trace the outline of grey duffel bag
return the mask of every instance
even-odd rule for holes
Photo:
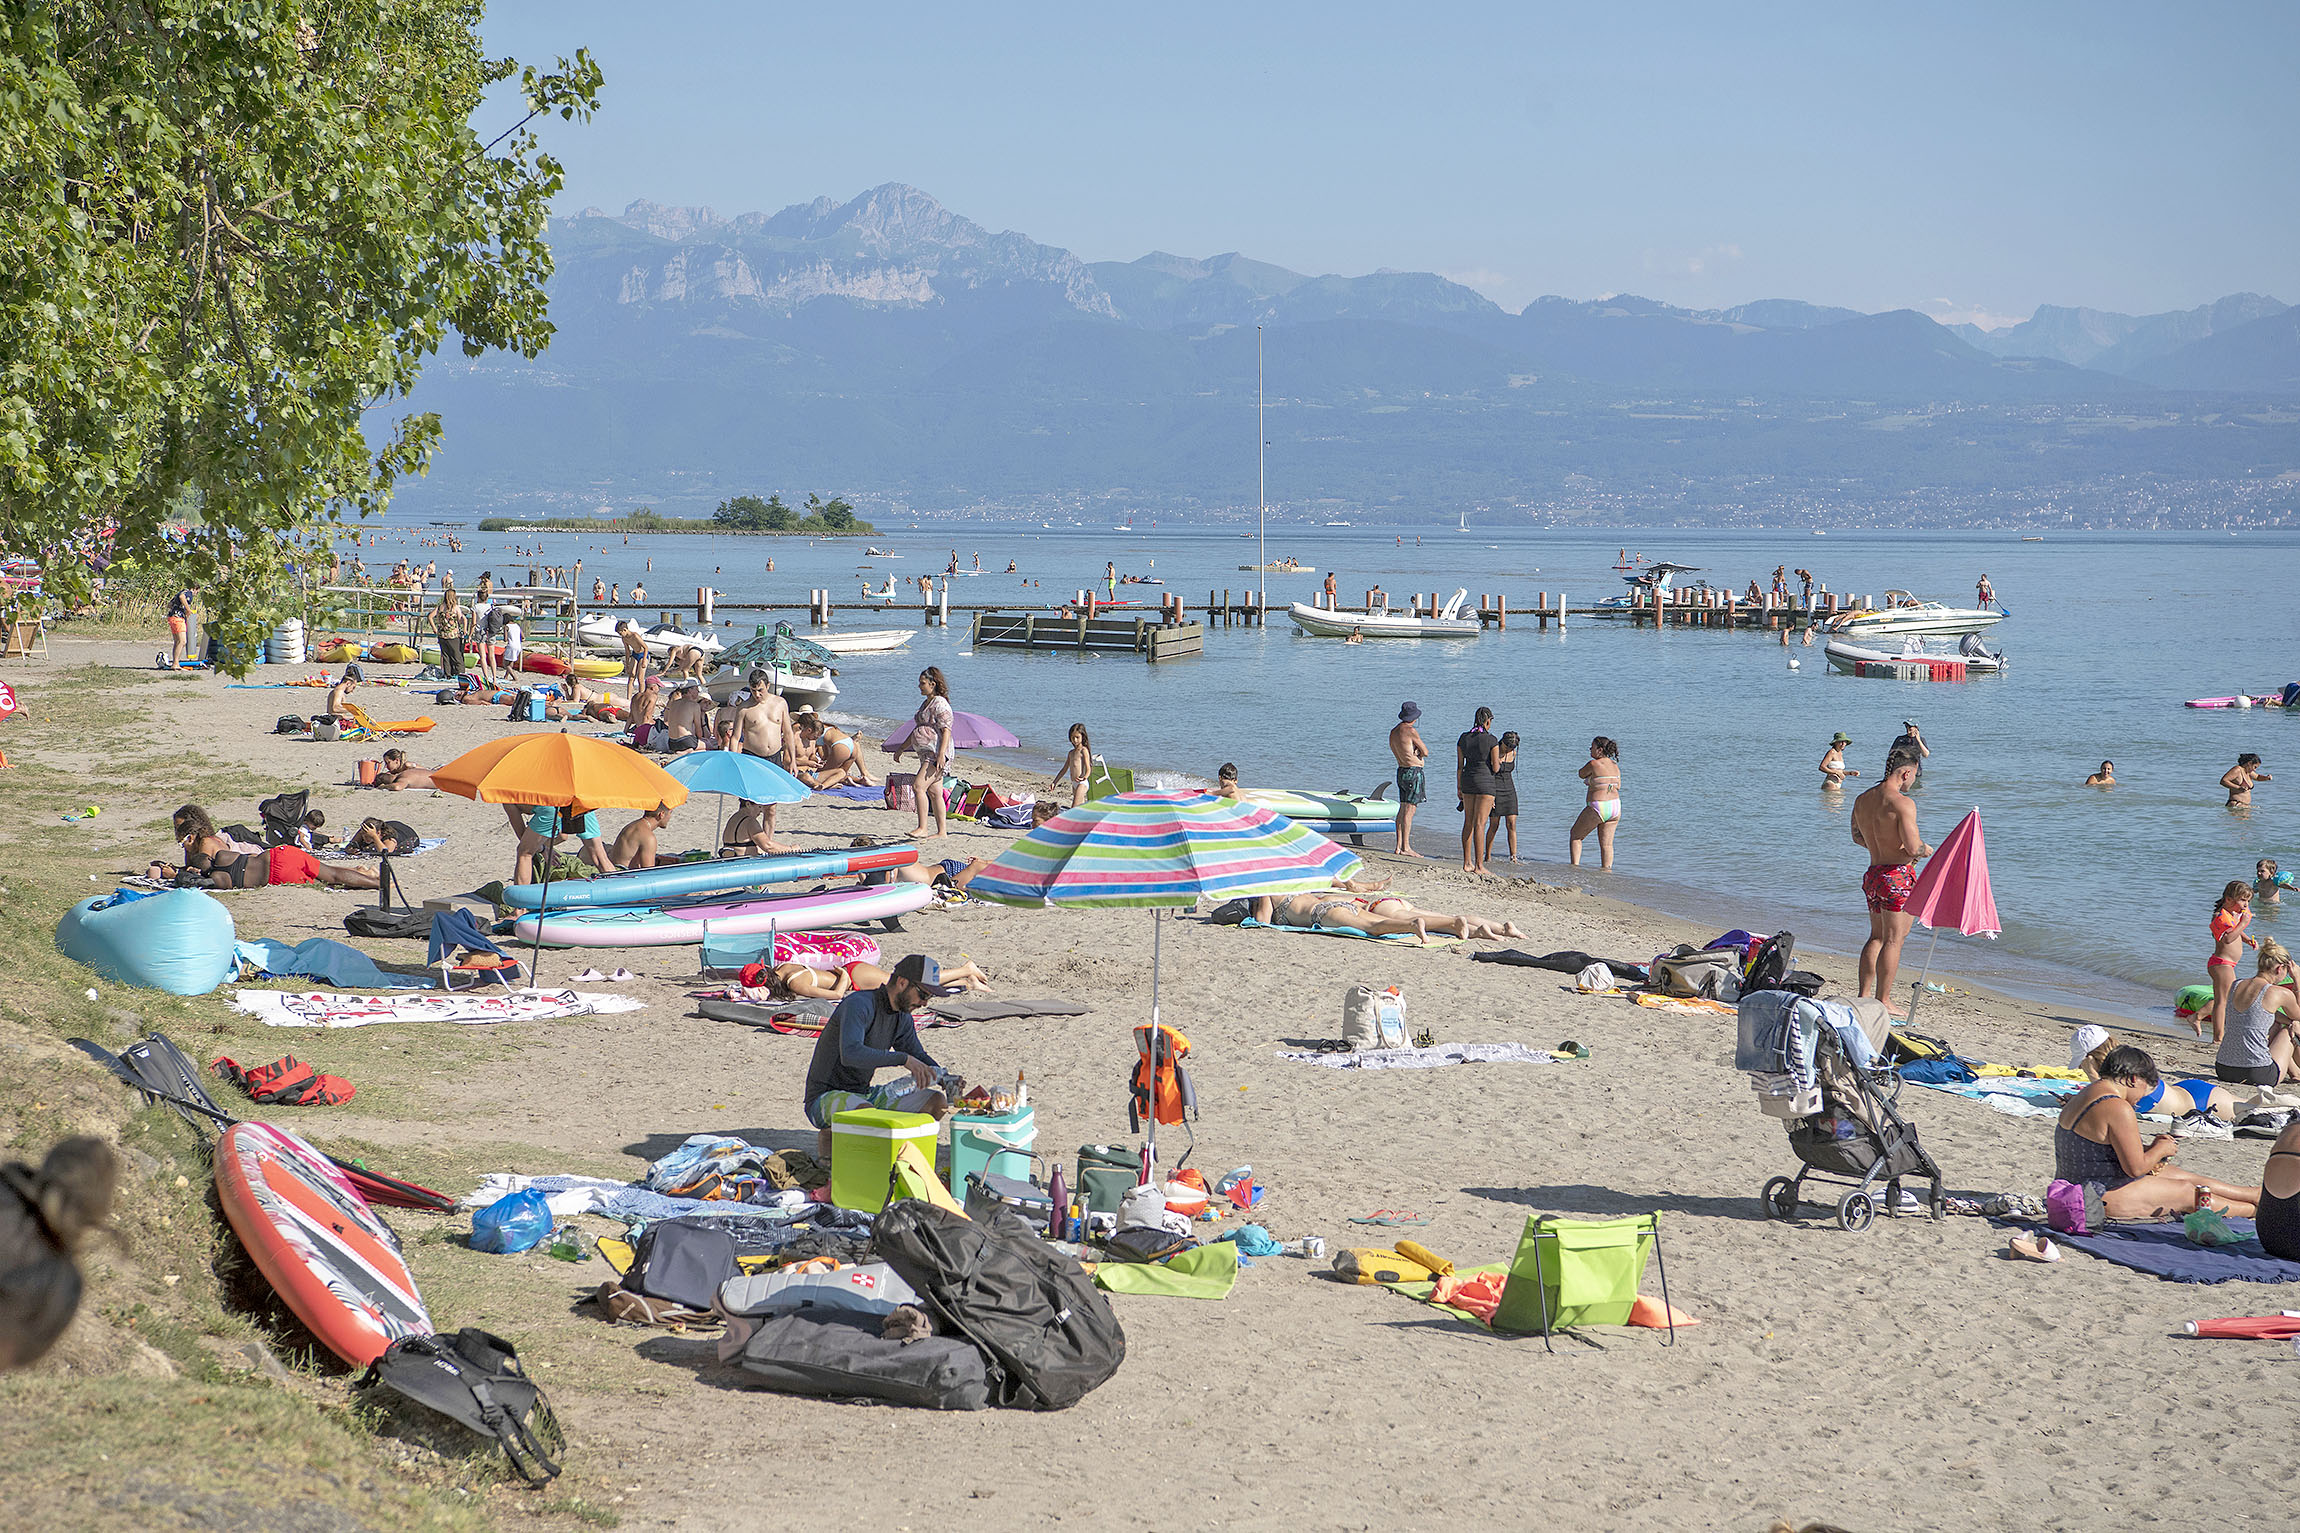
[[[878,1321],[807,1309],[767,1321],[748,1341],[736,1363],[750,1382],[779,1392],[831,1398],[865,1398],[932,1409],[983,1410],[990,1404],[990,1382],[983,1354],[971,1343],[956,1337],[932,1336],[904,1343],[881,1337]]]

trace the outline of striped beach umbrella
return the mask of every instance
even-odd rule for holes
[[[969,880],[967,893],[1010,905],[1152,909],[1153,918],[1152,1048],[1160,1040],[1159,978],[1164,910],[1191,907],[1200,898],[1278,896],[1326,889],[1359,871],[1361,860],[1323,837],[1257,805],[1196,791],[1139,791],[1112,795],[1066,810],[1015,843]],[[1155,1179],[1157,1120],[1149,1114],[1140,1176],[1145,1184]]]

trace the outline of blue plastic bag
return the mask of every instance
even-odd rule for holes
[[[530,1249],[550,1237],[555,1221],[542,1192],[531,1189],[511,1193],[473,1214],[471,1248],[491,1254],[510,1254]]]

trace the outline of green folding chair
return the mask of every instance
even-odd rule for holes
[[[1661,1257],[1656,1213],[1592,1221],[1534,1215],[1527,1221],[1494,1322],[1495,1329],[1542,1333],[1546,1348],[1554,1352],[1553,1333],[1584,1324],[1625,1324],[1629,1319],[1649,1257],[1659,1266],[1664,1307],[1668,1304],[1665,1261]],[[1674,1345],[1673,1310],[1670,1315],[1666,1345]]]
[[[1090,801],[1121,793],[1134,792],[1135,780],[1133,770],[1128,768],[1111,768],[1099,754],[1092,757],[1092,766],[1089,776],[1087,796]]]

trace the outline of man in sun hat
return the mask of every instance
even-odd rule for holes
[[[1825,788],[1841,788],[1844,777],[1860,775],[1857,770],[1848,768],[1844,763],[1843,753],[1846,747],[1852,743],[1849,736],[1838,730],[1827,748],[1819,765],[1819,771],[1823,774]]]
[[[2086,1024],[2077,1028],[2071,1036],[2069,1069],[2083,1069],[2087,1059],[2113,1042],[2111,1034],[2103,1027],[2096,1024]]]
[[[1429,751],[1415,723],[1421,715],[1419,704],[1408,699],[1399,708],[1399,721],[1389,733],[1389,745],[1396,763],[1396,783],[1401,807],[1397,817],[1396,854],[1410,857],[1420,855],[1411,848],[1410,834],[1416,807],[1426,801],[1426,779],[1425,766]]]
[[[962,987],[942,983],[939,963],[932,957],[913,953],[899,960],[881,988],[851,992],[837,1006],[818,1037],[804,1086],[803,1100],[807,1117],[818,1128],[818,1157],[828,1164],[831,1153],[831,1122],[837,1113],[869,1108],[947,1116],[952,1098],[964,1092],[964,1082],[944,1071],[926,1052],[918,1036],[915,1013],[929,1000],[953,994]],[[888,1066],[905,1070],[906,1078],[873,1087],[875,1072]]]

